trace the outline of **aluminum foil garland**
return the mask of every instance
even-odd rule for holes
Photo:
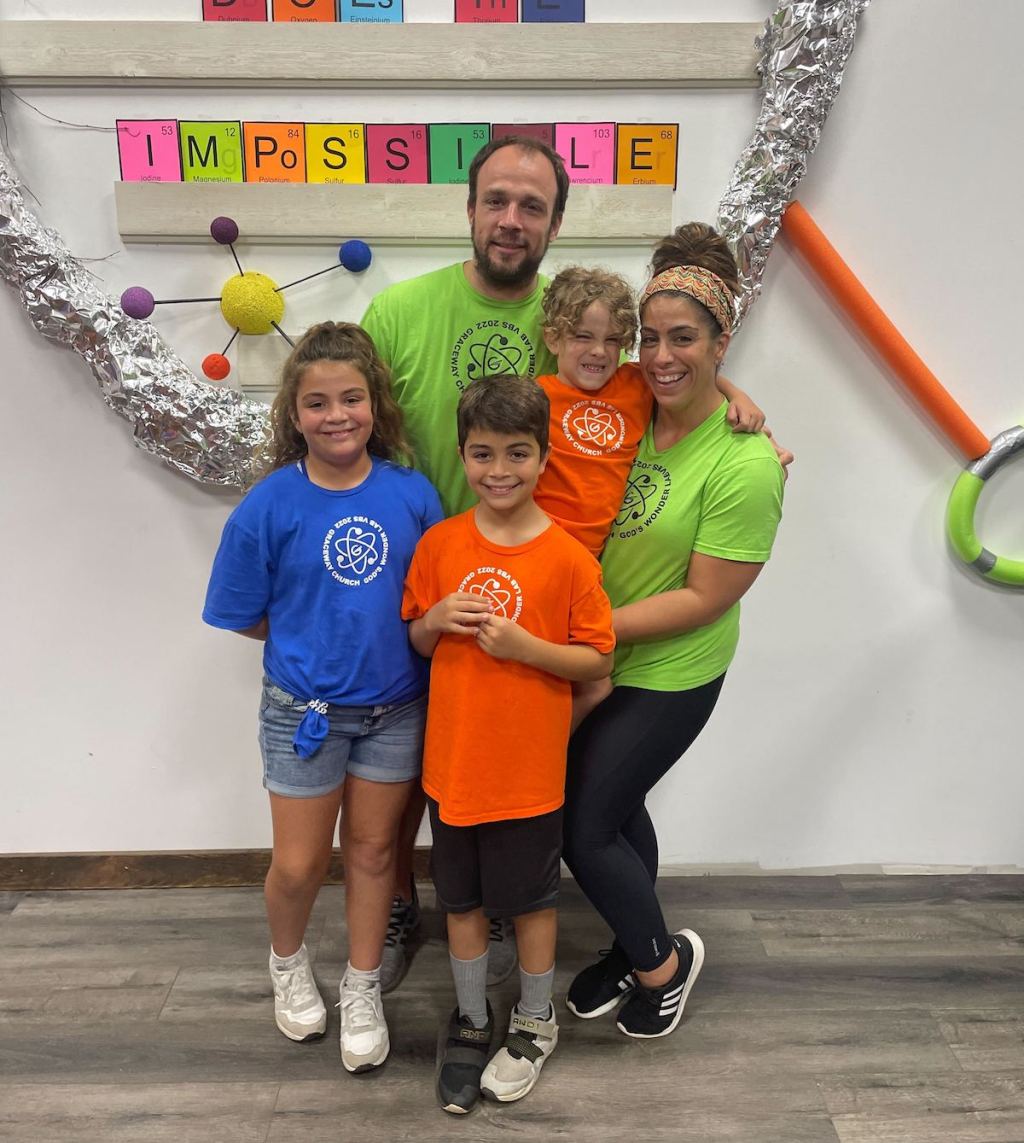
[[[209,484],[244,487],[254,478],[254,455],[268,434],[267,408],[236,391],[200,382],[149,323],[126,317],[118,302],[106,294],[79,261],[73,257],[56,231],[44,228],[26,204],[14,166],[0,146],[0,272],[19,293],[32,323],[43,336],[78,353],[89,364],[107,405],[131,424],[136,443],[189,477]]]
[[[822,127],[838,94],[845,66],[854,44],[858,19],[871,0],[782,0],[756,43],[763,55],[759,66],[765,95],[752,137],[734,168],[730,183],[719,205],[718,228],[731,244],[739,267],[742,292],[738,300],[736,330],[759,293],[764,270],[780,225],[783,211],[792,198],[820,138]]]
[[[199,381],[149,323],[130,319],[70,252],[56,232],[44,227],[26,205],[13,163],[0,145],[0,272],[19,293],[29,318],[43,336],[78,353],[90,367],[108,406],[131,424],[136,444],[196,481],[245,488],[254,476],[254,455],[268,436],[267,409],[234,390]],[[739,159],[719,210],[719,228],[735,247],[743,284],[737,327],[760,290],[761,279],[783,212],[804,172],[840,85],[860,17],[870,0],[782,0],[758,41],[765,96],[752,139]]]

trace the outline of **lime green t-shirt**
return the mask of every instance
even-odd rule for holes
[[[539,278],[537,287],[526,298],[511,302],[490,299],[469,286],[461,263],[389,286],[372,300],[362,322],[392,372],[393,392],[404,413],[407,432],[415,452],[415,465],[438,489],[446,515],[454,515],[474,505],[475,498],[467,487],[457,448],[456,406],[462,389],[481,376],[503,373],[531,376],[555,371],[555,361],[543,343],[541,297],[548,280]]]
[[[614,608],[685,586],[691,551],[734,561],[761,563],[768,560],[781,514],[784,474],[770,442],[760,434],[734,434],[726,421],[727,401],[698,427],[665,451],[656,451],[651,426],[646,432],[630,475],[624,499],[602,557],[605,587]],[[717,620],[693,631],[617,647],[612,678],[615,683],[658,691],[688,690],[715,679],[727,669],[734,655],[739,633],[739,602]]]

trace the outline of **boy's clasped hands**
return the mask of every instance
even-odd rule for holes
[[[534,637],[516,623],[495,613],[493,606],[480,596],[470,592],[458,591],[449,594],[428,610],[424,618],[426,628],[432,634],[451,634],[475,637],[482,650],[497,659],[525,660],[528,644]]]

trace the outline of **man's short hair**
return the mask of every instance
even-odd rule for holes
[[[508,436],[523,434],[531,436],[537,441],[542,455],[547,451],[549,439],[550,404],[547,394],[532,378],[508,374],[482,377],[468,386],[459,399],[457,411],[458,447],[463,450],[471,430],[483,430]]]
[[[468,174],[468,205],[474,208],[476,201],[478,175],[481,167],[495,152],[509,146],[516,146],[522,149],[543,155],[550,163],[554,172],[557,187],[552,222],[559,220],[564,213],[569,191],[570,181],[561,156],[546,143],[536,137],[523,135],[506,135],[492,140],[477,152],[471,163]]]

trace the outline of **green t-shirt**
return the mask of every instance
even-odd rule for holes
[[[555,371],[555,362],[541,339],[541,299],[547,280],[541,278],[532,294],[513,303],[491,299],[471,288],[460,263],[393,285],[372,300],[362,322],[392,373],[394,394],[404,413],[407,432],[416,454],[415,465],[438,489],[446,515],[454,515],[474,505],[475,499],[467,486],[457,448],[456,406],[462,389],[484,374],[507,373],[529,376]]]
[[[656,451],[650,426],[642,440],[621,507],[602,558],[604,585],[614,608],[685,586],[691,551],[734,561],[762,563],[768,559],[781,514],[784,474],[770,442],[761,434],[734,434],[726,421],[727,401],[698,427],[665,451]],[[615,683],[658,691],[689,690],[715,679],[729,667],[739,636],[739,602],[717,620],[693,631],[618,647],[612,676]]]

